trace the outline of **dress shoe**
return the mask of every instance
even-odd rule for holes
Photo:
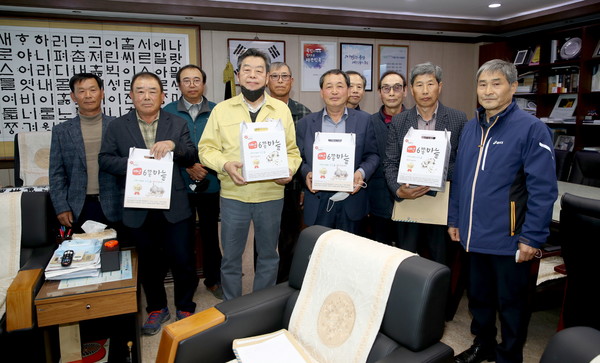
[[[456,363],[479,363],[484,361],[493,362],[495,361],[495,349],[485,348],[482,346],[477,344],[473,344],[470,348],[455,356],[454,361]]]
[[[220,284],[216,284],[210,287],[207,286],[207,290],[211,292],[217,299],[222,300],[223,300],[223,293],[222,288]]]

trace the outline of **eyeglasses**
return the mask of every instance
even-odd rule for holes
[[[291,79],[291,75],[289,74],[270,74],[270,76],[269,76],[272,81],[278,81],[281,77],[281,80],[286,81],[290,80]]]
[[[198,86],[202,84],[202,79],[198,78],[190,79],[186,78],[181,81],[182,84],[186,86],[190,86],[192,83],[196,86]]]
[[[404,86],[400,84],[394,84],[393,86],[387,85],[383,85],[381,88],[382,92],[385,93],[389,93],[393,88],[394,92],[401,92],[399,91],[403,90]]]

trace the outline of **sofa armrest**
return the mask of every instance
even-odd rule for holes
[[[193,315],[185,319],[180,320],[168,325],[163,328],[156,361],[158,363],[174,362],[176,352],[178,345],[181,341],[221,323],[225,322],[225,315],[213,307]]]
[[[43,274],[43,269],[32,269],[28,270],[21,270],[17,275],[7,290],[6,307],[6,313],[7,331],[30,329],[34,326],[34,306],[35,290],[42,278]]]
[[[283,328],[283,316],[289,297],[298,291],[286,283],[282,283],[273,287],[257,291],[232,300],[222,302],[214,307],[171,324],[163,328],[157,359],[158,363],[171,362],[224,362],[235,358],[232,348],[232,343],[234,339],[269,333]]]

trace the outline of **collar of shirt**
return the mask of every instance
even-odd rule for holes
[[[439,101],[436,105],[435,111],[433,113],[431,119],[426,121],[419,112],[418,108],[416,107],[418,127],[418,129],[431,130],[435,130],[435,128],[437,113],[439,106]]]
[[[384,117],[384,123],[387,124],[391,123],[393,117],[392,115],[388,115],[385,111],[385,109],[382,109],[382,113]]]
[[[149,124],[142,119],[140,117],[137,111],[136,110],[136,115],[138,122],[143,123],[145,125],[152,125],[158,121],[160,117],[160,112],[156,115],[156,119]]]
[[[183,102],[187,111],[189,112],[191,107],[194,105],[185,99],[185,97],[183,97]],[[204,102],[204,98],[202,97],[199,103],[197,103],[198,107],[198,110],[200,110],[203,102]]]
[[[138,119],[138,125],[142,134],[143,139],[146,145],[146,149],[151,149],[155,143],[156,135],[156,131],[158,126],[158,122],[160,115],[160,111],[157,118],[152,122],[148,123],[141,119],[136,110],[137,121]]]
[[[344,113],[338,123],[335,123],[332,118],[328,115],[326,107],[323,112],[322,121],[322,132],[341,133],[345,133],[346,120],[348,117],[348,109],[346,108],[344,109]]]
[[[241,100],[245,103],[248,108],[250,112],[255,113],[261,109],[262,107],[266,102],[266,96],[264,96],[263,99],[263,101],[256,107],[251,106],[246,100],[243,96]]]

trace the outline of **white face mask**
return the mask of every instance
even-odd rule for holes
[[[349,193],[345,192],[338,192],[329,198],[327,206],[326,211],[329,212],[331,211],[335,203],[336,202],[345,200],[349,195]]]

